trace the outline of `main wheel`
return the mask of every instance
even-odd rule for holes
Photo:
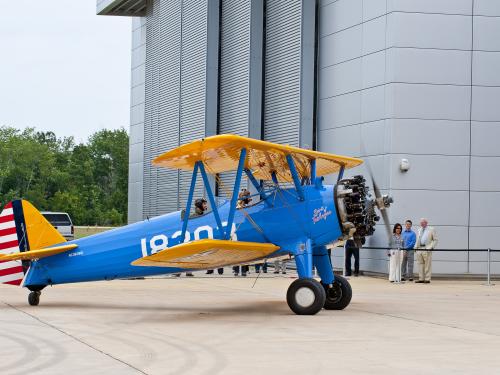
[[[351,301],[352,295],[352,289],[348,281],[344,277],[340,276],[335,276],[332,286],[328,285],[322,284],[325,290],[326,294],[326,298],[324,308],[328,310],[341,310],[347,307]]]
[[[41,292],[37,291],[33,291],[31,292],[30,292],[28,297],[28,301],[31,306],[36,306],[39,304]]]
[[[287,302],[291,310],[298,315],[313,315],[319,312],[323,307],[325,303],[326,295],[325,291],[321,283],[313,279],[307,278],[305,279],[296,279],[289,287],[287,293]]]

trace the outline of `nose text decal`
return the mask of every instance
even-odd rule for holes
[[[314,224],[318,223],[319,221],[324,220],[326,221],[327,217],[332,214],[332,211],[327,209],[327,207],[325,206],[321,206],[323,207],[318,208],[313,211],[313,215],[312,220]]]

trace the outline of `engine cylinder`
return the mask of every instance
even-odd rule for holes
[[[360,175],[340,180],[335,188],[335,200],[337,207],[337,211],[345,239],[352,237],[359,247],[364,244],[366,240],[366,236],[372,235],[375,230],[375,224],[380,218],[375,211],[375,202],[371,197],[365,178]]]

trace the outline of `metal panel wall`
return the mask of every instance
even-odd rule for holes
[[[220,85],[219,132],[236,134],[244,136],[248,136],[248,115],[250,59],[250,22],[251,0],[222,0],[221,18],[222,17],[220,37],[221,46],[220,59]]]
[[[218,133],[223,134],[235,134],[248,137],[249,131],[249,103],[250,81],[250,53],[251,25],[251,14],[252,0],[221,0],[220,56],[219,99],[219,126]],[[232,187],[234,183],[235,173],[224,173],[219,175],[218,188],[218,196],[225,198],[230,197]]]
[[[179,127],[179,139],[181,144],[205,137],[205,97],[207,50],[207,0],[183,0],[183,6],[181,68]],[[187,199],[192,174],[189,172],[179,171],[179,205],[177,209],[185,206]],[[203,196],[203,185],[200,177],[196,183],[195,197]]]
[[[143,168],[144,162],[144,123],[145,91],[145,71],[146,29],[146,19],[137,17],[132,19],[132,53],[131,76],[130,128],[129,149],[129,169],[128,192],[128,222],[131,223],[142,220],[143,214],[143,196],[144,174]]]
[[[158,83],[159,79],[155,67],[157,64],[158,58],[157,54],[159,38],[159,12],[160,2],[155,2],[148,10],[146,18],[146,41],[147,45],[146,52],[146,66],[145,73],[146,77],[145,92],[145,113],[144,136],[144,188],[143,186],[144,202],[143,215],[146,217],[153,216],[153,210],[156,205],[156,170],[152,169],[151,162],[156,148],[157,130],[157,121],[156,110],[158,99]]]
[[[300,113],[301,67],[301,32],[302,0],[267,0],[266,5],[265,53],[264,104],[264,139],[268,141],[298,146],[300,142]]]
[[[393,195],[396,204],[389,210],[391,224],[411,218],[417,225],[420,217],[425,216],[437,230],[440,248],[472,249],[477,248],[499,248],[500,222],[496,219],[499,206],[498,192],[500,187],[492,177],[500,165],[496,134],[500,124],[500,111],[496,111],[499,93],[498,64],[484,61],[500,57],[500,46],[493,30],[500,30],[500,4],[493,6],[491,1],[409,1],[375,2],[371,0],[340,0],[320,6],[319,105],[318,140],[321,151],[360,156],[369,161],[383,191]],[[436,252],[433,256],[433,271],[437,273],[482,273],[486,269],[485,254],[458,252]],[[361,260],[361,268],[387,273],[387,259],[381,251],[365,250]],[[367,244],[374,246],[386,245],[387,239],[381,227]],[[408,159],[412,168],[407,172],[400,172],[399,165],[402,158]],[[366,174],[362,166],[346,174]],[[366,145],[362,156],[361,140]],[[488,2],[488,10],[482,6]]]
[[[144,186],[144,217],[156,216],[177,209],[178,179],[178,172],[155,168],[151,164],[152,159],[161,153],[179,145],[178,129],[179,97],[179,78],[181,31],[181,0],[170,0],[168,1],[154,1],[148,10],[147,19],[146,81],[145,129]]]
[[[182,1],[176,0],[160,1],[159,41],[152,48],[157,50],[159,58],[156,66],[152,67],[157,73],[158,81],[158,94],[156,110],[158,125],[154,140],[155,148],[154,157],[172,148],[177,147],[179,143],[178,128],[178,119],[179,105],[178,101],[180,80],[179,72],[182,35],[183,26],[181,23]],[[175,197],[178,193],[178,172],[176,171],[153,167],[156,172],[156,195],[154,216],[176,210],[178,205]]]
[[[218,2],[214,0],[156,0],[151,2],[147,12],[146,63],[146,90],[144,144],[144,187],[143,191],[144,205],[143,217],[152,217],[177,210],[184,205],[188,193],[191,174],[182,172],[168,170],[151,166],[152,159],[160,154],[181,144],[204,137],[206,133],[207,95],[216,95],[216,87],[207,83],[216,72],[209,72],[207,64],[210,56],[208,39],[218,32]],[[197,186],[196,196],[202,196],[201,178]]]

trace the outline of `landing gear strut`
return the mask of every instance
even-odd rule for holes
[[[41,291],[33,291],[29,293],[28,297],[28,301],[31,306],[37,306],[39,303],[40,299]]]
[[[311,278],[304,278],[302,279],[298,279],[293,282],[288,289],[287,294],[287,302],[291,310],[298,315],[313,315],[319,312],[325,304],[326,297],[326,293],[321,283]]]

